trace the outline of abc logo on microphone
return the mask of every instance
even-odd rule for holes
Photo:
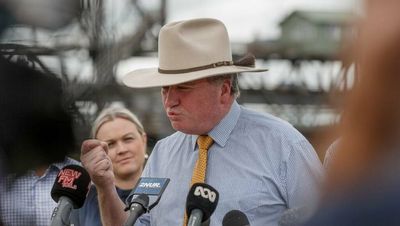
[[[201,185],[197,185],[195,188],[194,195],[196,196],[200,196],[204,198],[209,200],[212,203],[214,203],[217,197],[217,196],[216,192],[213,191],[206,187],[204,187]]]

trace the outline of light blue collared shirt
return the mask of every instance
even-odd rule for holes
[[[209,149],[206,183],[217,189],[220,195],[217,207],[211,218],[210,226],[222,226],[222,219],[228,211],[235,209],[240,210],[246,214],[252,226],[275,226],[285,209],[313,204],[318,195],[318,187],[322,172],[322,165],[314,150],[307,140],[295,129],[288,123],[271,115],[257,113],[242,107],[238,103],[234,102],[229,113],[209,133],[215,142]],[[186,198],[189,191],[193,168],[198,157],[197,136],[177,132],[159,141],[156,145],[147,163],[142,176],[147,177],[165,177],[171,180],[158,205],[148,214],[142,216],[136,225],[171,226],[179,226],[183,224]]]
[[[6,177],[3,185],[0,189],[0,216],[2,224],[9,226],[50,226],[52,213],[57,204],[51,197],[51,190],[54,184],[54,182],[60,170],[64,167],[71,164],[76,165],[80,165],[80,163],[73,159],[66,157],[63,162],[51,164],[42,176],[37,176],[33,170],[29,170],[22,177],[17,177],[13,174]]]

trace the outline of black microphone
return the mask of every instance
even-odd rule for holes
[[[147,211],[149,202],[149,199],[148,195],[144,194],[140,194],[139,196],[133,199],[129,207],[130,213],[130,215],[126,221],[124,225],[125,226],[133,226],[137,219],[138,218],[144,213]]]
[[[231,210],[224,216],[222,224],[224,226],[250,226],[250,224],[247,217],[242,211],[236,210]]]
[[[148,212],[157,205],[160,199],[170,180],[169,178],[159,178],[141,177],[134,188],[132,190],[127,199],[127,200],[131,199],[124,211],[130,210],[130,215],[124,224],[124,226],[129,226],[134,224],[137,219],[145,212]],[[150,200],[149,196],[156,197],[156,199],[149,207]]]
[[[204,183],[196,183],[192,185],[192,186],[188,194],[186,204],[186,212],[189,217],[187,226],[200,226],[203,222],[207,221],[215,210],[218,203],[219,195],[216,189],[209,185]]]
[[[170,180],[169,178],[162,178],[144,177],[140,177],[139,180],[136,185],[132,190],[127,199],[128,201],[132,197],[136,195],[139,195],[144,194],[149,196],[150,197],[156,197],[156,200],[152,202],[150,206],[148,207],[148,211],[149,211],[157,205],[164,191],[168,185]],[[125,211],[129,210],[129,204]],[[131,202],[132,203],[133,199]]]
[[[54,201],[58,203],[53,212],[51,218],[51,226],[65,226],[69,225],[70,220],[70,216],[72,209],[76,209],[82,207],[86,198],[88,192],[91,179],[89,175],[86,170],[82,167],[78,165],[67,165],[59,172],[55,180],[53,187],[51,191],[51,196]]]

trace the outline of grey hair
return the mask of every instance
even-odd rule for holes
[[[240,96],[240,90],[238,80],[238,74],[236,73],[232,73],[234,74],[227,74],[213,77],[209,77],[207,80],[211,83],[220,83],[225,80],[228,79],[231,81],[231,95],[234,95],[235,97],[236,98]]]
[[[136,115],[129,110],[123,107],[110,107],[105,109],[98,115],[98,116],[94,122],[92,128],[91,132],[91,136],[92,138],[96,138],[99,128],[105,123],[113,120],[117,118],[121,118],[130,121],[136,125],[138,132],[142,135],[146,133],[142,124],[139,120]]]

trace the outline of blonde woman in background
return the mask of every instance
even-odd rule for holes
[[[140,177],[145,163],[147,137],[142,124],[135,115],[126,108],[116,107],[111,107],[102,111],[94,122],[91,134],[92,138],[102,141],[106,147],[108,157],[112,162],[114,182],[119,197],[124,203],[131,190],[135,185]],[[96,186],[92,185],[84,205],[79,211],[78,223],[75,223],[75,225],[89,226],[102,225],[99,208]]]

